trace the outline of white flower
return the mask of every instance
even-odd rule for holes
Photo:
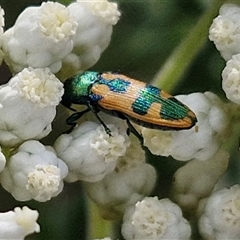
[[[76,21],[72,18],[67,8],[63,5],[56,2],[45,2],[47,3],[42,3],[41,7],[39,10],[39,19],[40,17],[39,23],[40,31],[46,36],[52,39],[56,44],[62,41],[63,40],[70,39],[75,33],[77,25]]]
[[[9,83],[9,85],[18,90],[21,96],[30,101],[39,105],[40,107],[57,106],[61,100],[61,96],[63,95],[63,84],[52,74],[48,68],[44,69],[35,69],[29,68],[25,69],[17,75],[18,77],[17,79],[13,78]]]
[[[37,222],[38,214],[39,216],[38,211],[29,209],[26,205],[22,209],[18,207],[15,208],[14,211],[4,212],[6,213],[0,213],[0,239],[14,239],[23,240],[28,235],[35,232],[40,232],[40,227]]]
[[[10,157],[8,164],[1,174],[1,181],[2,185],[7,191],[11,193],[16,200],[21,201],[27,201],[33,199],[42,202],[49,200],[53,197],[58,195],[62,191],[63,187],[63,180],[66,176],[68,172],[66,164],[60,159],[56,155],[54,151],[50,146],[46,147],[39,142],[34,140],[30,140],[22,144],[19,148],[17,153]]]
[[[227,60],[226,66],[223,71],[222,74],[222,87],[226,94],[226,97],[231,101],[235,103],[240,104],[240,59],[240,52],[239,54],[232,56],[232,57],[228,62]],[[240,24],[239,27],[240,29]]]
[[[239,239],[240,233],[240,185],[235,185],[230,188],[221,189],[215,192],[208,198],[202,215],[199,220],[199,229],[200,233],[204,239],[214,239],[218,240],[223,239]]]
[[[133,207],[129,207],[126,211],[124,215],[123,223],[122,228],[122,233],[123,237],[127,240],[141,239],[148,240],[152,239],[157,240],[164,239],[184,239],[186,240],[190,238],[191,232],[190,226],[186,219],[183,218],[181,210],[178,206],[167,199],[158,200],[158,197],[148,197],[137,203]]]
[[[6,164],[6,158],[4,154],[2,153],[1,148],[0,146],[0,172],[3,171],[4,168]]]
[[[115,25],[118,21],[121,14],[120,13],[118,10],[118,8],[117,3],[113,3],[108,1],[109,0],[101,0],[97,1],[93,0],[78,0],[76,1],[83,4],[87,4],[86,5],[92,13],[93,14],[99,17],[100,17],[101,20],[111,25]]]
[[[5,13],[3,8],[0,6],[0,36],[2,36],[3,32],[3,28],[5,24],[5,20],[4,17]]]
[[[92,183],[85,183],[85,187],[91,199],[92,199],[96,202],[105,218],[112,219],[120,219],[122,216],[127,206],[135,204],[135,203],[151,193],[155,184],[156,178],[156,173],[154,168],[149,164],[145,163],[145,154],[141,147],[139,140],[135,138],[131,140],[131,144],[124,156],[120,158],[114,172],[107,175],[100,181]]]
[[[116,166],[118,158],[124,155],[130,143],[126,132],[120,131],[113,125],[108,125],[112,136],[109,136],[101,125],[93,122],[85,122],[76,128],[69,134],[63,134],[55,141],[54,147],[58,155],[69,167],[69,173],[66,180],[71,182],[81,180],[93,182],[101,180],[105,175],[111,173]]]
[[[198,204],[201,199],[206,197],[210,195],[216,184],[226,171],[228,166],[229,158],[229,154],[223,150],[219,150],[213,157],[205,161],[202,161],[194,159],[178,169],[174,175],[174,179],[173,184],[171,191],[171,195],[174,202],[178,204],[184,211],[189,213],[190,215],[194,214],[197,208]]]
[[[54,75],[50,73],[49,69],[36,69],[28,68],[13,77],[7,84],[0,86],[0,144],[4,146],[12,147],[28,139],[40,139],[47,135],[51,130],[51,124],[56,114],[56,107],[59,103],[63,94],[63,85]]]
[[[0,5],[0,64],[1,66],[4,55],[3,52],[1,48],[2,47],[3,33],[4,32],[3,28],[5,23],[4,22],[4,14],[5,14],[3,9]]]
[[[182,95],[176,96],[176,98],[191,108],[196,114],[198,121],[195,127],[188,130],[174,131],[164,131],[142,128],[142,133],[144,140],[144,144],[153,154],[167,156],[171,155],[173,157],[178,160],[189,160],[195,158],[201,160],[206,160],[213,156],[220,147],[221,140],[227,125],[227,118],[223,108],[223,105],[218,97],[212,93],[208,92],[203,93],[194,93],[187,95]]]
[[[73,43],[72,39],[77,27],[77,23],[71,15],[66,7],[56,2],[47,2],[38,7],[28,7],[20,14],[14,26],[6,31],[3,36],[3,49],[5,56],[4,58],[6,62],[15,74],[24,68],[30,66],[36,68],[42,68],[49,67],[54,74],[59,71],[62,65],[62,59],[73,50]]]
[[[57,76],[61,79],[65,79],[70,77],[80,72],[84,71],[94,65],[99,59],[102,52],[106,49],[110,42],[113,28],[113,24],[116,24],[119,18],[120,14],[117,8],[117,3],[110,3],[105,0],[97,1],[91,0],[81,1],[71,3],[68,7],[71,14],[76,20],[78,24],[77,30],[75,35],[73,39],[73,48],[72,52],[67,55],[63,60],[63,66]]]
[[[220,8],[219,15],[219,16],[214,19],[209,31],[209,39],[215,43],[216,47],[220,52],[222,56],[226,61],[230,59],[233,55],[240,53],[240,7],[239,5],[231,4],[225,4]]]
[[[93,239],[96,240],[112,240],[112,238],[108,237],[100,239]]]

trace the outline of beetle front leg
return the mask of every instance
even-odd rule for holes
[[[143,146],[143,137],[142,136],[136,129],[132,124],[128,118],[126,116],[126,120],[128,127],[127,133],[128,132],[130,132],[134,134],[140,141]]]
[[[110,136],[112,136],[111,133],[111,131],[99,116],[98,117],[97,111],[94,107],[90,102],[87,102],[87,104],[88,108],[92,111],[95,116],[104,128],[105,132]]]
[[[66,124],[71,126],[71,128],[64,133],[70,133],[74,128],[77,124],[76,121],[80,118],[86,113],[90,111],[90,109],[88,108],[84,110],[83,111],[74,113],[67,118],[66,120]]]

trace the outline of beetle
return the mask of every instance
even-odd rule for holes
[[[101,119],[98,115],[98,112],[101,111],[126,120],[128,125],[128,131],[131,132],[141,139],[141,136],[133,126],[130,121],[148,128],[167,130],[178,130],[189,129],[195,125],[197,121],[197,119],[193,111],[171,95],[152,85],[139,81],[118,73],[112,72],[103,72],[87,71],[68,79],[64,83],[64,93],[61,102],[64,106],[75,112],[65,122],[72,127],[67,132],[71,132],[76,125],[76,121],[87,112],[92,111],[96,117],[103,126],[106,132],[111,136],[111,131]],[[87,105],[86,109],[80,112],[78,112],[70,106],[73,104]]]

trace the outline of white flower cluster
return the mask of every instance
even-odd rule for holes
[[[107,47],[110,41],[112,32],[112,26],[117,23],[120,16],[116,3],[111,3],[106,0],[98,2],[92,0],[88,1],[78,1],[71,4],[67,7],[57,2],[45,2],[40,6],[26,8],[19,16],[14,26],[6,31],[3,35],[3,45],[4,59],[14,73],[18,73],[23,69],[30,66],[36,68],[50,68],[52,73],[58,73],[58,77],[65,79],[72,76],[77,73],[85,70],[95,64],[98,60],[101,54]]]
[[[226,66],[222,73],[222,87],[225,92],[227,98],[231,101],[235,103],[240,104],[240,69],[239,65],[240,61],[240,6],[233,4],[224,4],[220,9],[219,16],[214,19],[209,31],[209,39],[215,43],[216,47],[226,61]]]
[[[2,49],[3,34],[4,30],[3,29],[5,23],[4,18],[4,11],[2,7],[0,5],[0,64],[1,66],[4,55]]]
[[[115,25],[118,21],[121,14],[120,13],[118,10],[118,8],[117,3],[112,3],[107,1],[109,0],[94,1],[84,0],[77,0],[77,2],[79,2],[86,5],[86,6],[95,16],[100,17],[101,21],[105,22],[111,25]]]
[[[14,75],[8,83],[0,86],[0,164],[0,184],[18,201],[36,200],[43,203],[58,195],[63,189],[64,181],[73,182],[81,180],[90,198],[96,203],[104,217],[110,219],[123,218],[122,234],[125,239],[189,239],[191,234],[190,224],[182,216],[181,209],[168,199],[146,198],[153,190],[157,176],[155,168],[146,162],[145,153],[137,138],[129,138],[126,122],[100,113],[101,118],[111,131],[110,137],[102,125],[92,120],[84,121],[71,132],[58,137],[53,146],[45,146],[38,141],[49,134],[52,129],[51,125],[56,115],[56,106],[60,103],[63,92],[63,85],[58,78],[63,80],[89,68],[96,63],[110,42],[113,26],[118,22],[120,15],[117,4],[102,0],[78,0],[66,7],[56,2],[45,2],[40,6],[26,8],[18,17],[13,27],[4,32],[4,12],[0,7],[0,48],[0,63],[3,55]],[[229,158],[228,154],[220,149],[227,127],[227,119],[222,102],[211,92],[177,96],[177,98],[191,108],[196,114],[198,122],[194,128],[183,131],[162,131],[137,127],[142,135],[146,147],[155,155],[171,156],[178,160],[192,160],[175,173],[171,191],[173,199],[186,211],[196,210],[200,199],[208,196],[226,169]],[[25,207],[22,209],[16,208],[14,212],[10,212],[0,215],[0,239],[22,239],[28,234],[41,231],[37,221],[38,213]],[[233,55],[222,75],[232,79],[224,86],[232,91],[230,95],[237,99],[238,73],[230,69],[239,69],[235,50],[238,46],[237,41],[229,47]],[[203,235],[210,236],[220,229],[208,215],[211,208],[211,201],[206,206],[200,219],[199,225]],[[238,211],[238,196],[236,193],[222,208],[222,219],[230,219],[233,224],[238,221],[237,216],[231,216],[232,211]],[[232,15],[237,21],[237,10],[233,10],[233,5],[228,5],[230,10],[223,8],[221,14]],[[210,223],[210,229],[203,228]],[[218,43],[227,41],[218,40]],[[10,234],[9,228],[13,229]],[[236,40],[238,34],[236,29]],[[226,50],[223,54],[227,56]]]
[[[190,216],[194,214],[198,206],[200,200],[204,198],[209,196],[213,190],[216,184],[224,174],[227,170],[229,159],[229,153],[220,149],[215,155],[206,161],[202,161],[195,159],[188,162],[177,170],[174,175],[174,180],[173,184],[171,188],[171,196],[174,202],[178,204],[184,212],[187,212]]]
[[[200,217],[198,225],[199,225],[199,230],[204,239],[239,239],[240,233],[240,185],[235,185],[230,188],[222,189],[212,193],[212,195],[207,199],[205,204],[202,210],[202,213]]]
[[[233,55],[231,59],[228,61],[227,62],[225,67],[222,72],[222,87],[225,93],[227,98],[231,101],[239,105],[240,103],[240,69],[239,65],[240,63],[240,52],[239,54]]]
[[[98,60],[102,52],[106,49],[110,42],[112,33],[112,26],[116,24],[120,17],[120,13],[117,8],[117,4],[108,2],[107,0],[95,1],[94,0],[86,1],[79,0],[79,1],[71,3],[68,7],[71,14],[76,20],[78,24],[77,28],[76,33],[73,38],[73,50],[67,54],[63,60],[63,65],[58,74],[61,79],[65,79],[79,72],[87,69],[94,65]]]
[[[185,218],[183,218],[181,210],[179,207],[168,199],[164,199],[158,200],[158,197],[149,198],[145,198],[141,201],[137,202],[134,206],[129,207],[126,211],[124,215],[123,223],[122,228],[122,234],[126,240],[143,239],[143,240],[148,239],[158,240],[165,239],[186,239],[184,240],[190,239],[191,231],[190,225]]]
[[[35,140],[30,140],[25,142],[19,147],[17,152],[11,156],[6,167],[4,169],[1,174],[0,182],[5,189],[13,195],[16,200],[21,201],[27,201],[33,199],[43,202],[49,200],[53,197],[58,195],[62,191],[63,185],[63,180],[66,176],[68,172],[67,165],[60,159],[56,155],[54,151],[50,146],[46,147],[39,142]]]
[[[13,147],[29,139],[40,139],[49,134],[51,130],[51,124],[56,114],[56,107],[59,103],[63,94],[63,84],[47,69],[34,69],[29,67],[11,78],[8,83],[0,86],[0,145],[7,147]]]
[[[222,56],[226,61],[230,60],[232,56],[238,53],[240,53],[240,30],[239,28],[240,20],[239,16],[240,12],[240,8],[238,5],[232,4],[225,4],[220,8],[219,12],[219,16],[218,16],[214,19],[209,31],[209,39],[215,43],[216,47],[220,52]]]
[[[56,107],[59,103],[63,94],[63,84],[52,74],[48,68],[44,69],[39,68],[35,69],[31,67],[24,69],[13,77],[5,84],[0,86],[0,143],[4,150],[12,148],[7,155],[7,164],[6,158],[1,152],[1,159],[0,170],[1,172],[0,181],[3,187],[13,195],[18,201],[26,201],[32,199],[40,201],[46,201],[60,193],[63,187],[63,178],[67,175],[68,171],[66,164],[61,161],[63,160],[58,159],[53,149],[44,150],[45,148],[41,143],[29,139],[41,139],[50,133],[51,129],[51,124],[56,114]]]
[[[35,232],[38,233],[40,230],[40,226],[36,223],[39,214],[36,210],[32,210],[25,206],[22,209],[18,207],[15,208],[14,211],[4,212],[6,213],[0,213],[0,239],[14,239],[23,240],[28,235]]]
[[[130,143],[126,131],[121,132],[113,125],[108,125],[112,135],[111,137],[106,133],[104,128],[98,123],[87,121],[76,128],[69,134],[63,134],[55,141],[54,147],[59,157],[68,165],[69,173],[65,180],[71,182],[82,180],[90,182],[94,182],[102,180],[106,175],[112,172],[116,167],[118,158],[126,153],[126,150]]]
[[[6,163],[6,158],[4,154],[3,154],[1,150],[2,150],[0,146],[0,174],[2,172],[5,167]]]
[[[39,7],[28,7],[20,14],[13,27],[9,29],[4,33],[3,40],[3,48],[5,55],[5,62],[11,67],[12,71],[16,73],[29,66],[36,68],[50,67],[52,73],[56,73],[60,69],[62,60],[73,48],[72,36],[75,34],[77,23],[71,16],[67,8],[58,3],[48,2],[43,4]]]
[[[164,131],[142,128],[141,130],[144,140],[144,144],[153,154],[157,155],[168,156],[170,155],[176,159],[185,161],[193,159],[206,160],[213,156],[217,151],[221,144],[220,140],[224,135],[227,125],[227,118],[223,108],[223,105],[220,99],[214,94],[209,92],[202,93],[194,93],[187,95],[176,96],[176,98],[191,108],[197,116],[198,121],[195,127],[188,130],[176,131]]]
[[[93,239],[96,240],[113,240],[109,237],[105,237],[107,238],[97,239]]]
[[[47,1],[40,6],[28,7],[19,15],[14,25],[4,32],[4,11],[0,6],[0,65],[3,58],[14,75],[7,84],[0,85],[0,184],[18,201],[34,200],[44,202],[58,195],[63,190],[63,180],[72,181],[80,180],[91,181],[101,180],[107,174],[113,172],[117,164],[118,159],[125,154],[130,143],[125,127],[108,125],[113,137],[109,137],[99,124],[87,122],[70,134],[63,134],[55,143],[56,152],[51,146],[45,146],[37,141],[48,135],[52,129],[51,125],[56,115],[56,108],[60,102],[64,91],[63,85],[58,78],[65,79],[90,67],[97,62],[101,54],[107,47],[111,38],[113,25],[118,22],[120,15],[117,4],[105,0],[97,1],[92,0],[88,1],[76,1],[66,7],[60,3]],[[16,207],[15,212],[0,215],[0,239],[22,239],[28,234],[41,231],[36,221],[39,214],[24,207],[22,211]]]
[[[138,201],[142,200],[144,197],[149,195],[152,191],[155,184],[156,178],[156,173],[154,167],[153,167],[145,161],[145,154],[141,147],[141,146],[137,138],[132,138],[130,147],[128,147],[126,154],[119,159],[116,167],[114,171],[106,176],[100,181],[92,183],[88,182],[85,183],[85,187],[90,198],[94,200],[100,208],[102,214],[105,218],[112,219],[121,219],[122,216],[127,206],[134,205]]]

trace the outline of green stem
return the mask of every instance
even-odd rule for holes
[[[232,124],[232,127],[231,134],[222,145],[221,148],[226,151],[230,153],[232,153],[240,150],[239,143],[240,126],[238,122],[236,124],[236,122]]]
[[[222,0],[216,0],[212,7],[207,10],[201,17],[196,25],[189,32],[189,33],[183,41],[173,52],[164,65],[156,75],[152,82],[156,86],[158,86],[167,91],[171,92],[179,82],[186,71],[191,64],[194,58],[202,48],[207,41],[208,37],[209,28],[211,24],[213,19],[218,13],[220,6],[226,1]]]
[[[1,150],[7,160],[11,157],[13,149],[6,147],[2,147],[2,149]]]
[[[95,203],[94,203],[88,198],[87,197],[88,213],[88,226],[87,239],[95,239],[107,237],[108,237],[114,234],[113,233],[114,226],[113,222],[104,220],[100,215],[99,210]]]

